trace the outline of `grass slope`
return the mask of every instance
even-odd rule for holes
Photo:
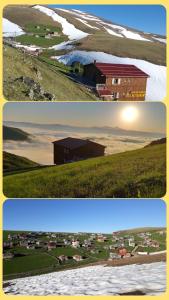
[[[9,172],[34,168],[39,166],[40,165],[24,157],[12,154],[4,151],[3,154],[3,168],[4,174],[7,174]]]
[[[4,250],[5,253],[12,252],[15,256],[11,259],[3,259],[3,274],[4,280],[20,277],[35,275],[39,275],[45,273],[67,269],[70,269],[84,265],[87,265],[91,263],[97,263],[102,261],[106,262],[109,257],[109,253],[113,251],[108,247],[111,245],[116,244],[116,242],[112,240],[112,234],[104,234],[107,238],[106,242],[100,243],[96,240],[93,241],[92,247],[95,251],[92,254],[90,250],[83,247],[77,249],[73,248],[69,245],[65,247],[58,247],[53,249],[49,252],[43,248],[39,249],[28,249],[24,247],[18,245],[9,250]],[[142,230],[138,228],[133,229],[131,233],[127,230],[119,234],[119,236],[122,237],[128,233],[131,234],[136,242],[142,241],[142,238],[137,235],[138,233],[147,231],[151,232],[151,238],[159,242],[159,248],[148,247],[148,249],[144,248],[144,251],[152,252],[166,250],[166,234],[160,235],[158,231],[165,230],[164,228],[155,228],[155,227],[148,230],[143,228]],[[76,254],[81,255],[85,257],[84,261],[76,262],[70,258],[69,260],[60,264],[56,258],[60,255],[65,255],[70,257]],[[75,238],[79,239],[83,245],[83,241],[89,238],[91,234],[87,233],[83,233],[82,235],[75,235]],[[11,231],[3,231],[3,241],[8,241],[8,234],[14,235],[13,234],[21,233],[23,232]],[[62,233],[57,233],[57,239],[63,242],[63,238],[69,239],[70,233],[64,234],[62,237]],[[45,234],[45,233],[39,237],[38,236],[38,240],[47,242],[52,239]],[[128,251],[132,251],[134,248],[129,246],[127,241],[125,241],[125,246]],[[72,238],[75,233],[71,233]],[[24,230],[23,233],[27,233]]]
[[[5,126],[3,126],[3,139],[5,140],[22,141],[28,141],[30,137],[30,136],[31,135],[26,132],[18,128],[11,127]]]
[[[28,5],[9,5],[5,7],[3,11],[3,17],[6,18],[12,22],[17,24],[23,28],[24,28],[29,24],[33,23],[33,24],[37,25],[41,24],[46,25],[56,26],[60,28],[61,30],[61,24],[55,21],[50,17],[45,14],[44,14],[39,11]]]
[[[80,45],[76,48],[80,50],[95,51],[102,51],[114,55],[121,57],[126,57],[146,60],[153,63],[161,65],[166,65],[166,45],[161,43],[151,41],[151,42],[137,40],[118,37],[109,34],[104,30],[102,26],[98,25],[98,23],[94,22],[88,20],[87,22],[93,26],[97,27],[101,30],[95,30],[88,27],[80,22],[74,17],[70,14],[62,11],[57,10],[57,13],[65,18],[77,28],[83,31],[90,33],[89,36],[79,41]],[[151,37],[151,34],[146,37]],[[126,28],[126,26],[122,26]]]
[[[24,173],[24,177],[20,174],[8,176],[4,177],[4,192],[7,197],[38,197],[42,198],[51,197],[101,197],[112,197],[129,198],[133,197],[144,198],[155,198],[162,197],[165,193],[166,188],[165,184],[166,178],[166,146],[163,144],[132,151],[128,151],[123,153],[78,162],[60,166],[56,166],[39,170]]]
[[[84,87],[77,84],[71,80],[68,76],[66,67],[62,64],[53,62],[49,59],[41,58],[40,59],[26,55],[25,55],[20,51],[16,49],[12,48],[8,46],[4,46],[4,53],[3,68],[4,72],[3,76],[4,80],[3,90],[5,98],[13,101],[17,100],[24,101],[30,101],[30,99],[27,95],[27,87],[21,82],[16,81],[16,78],[23,76],[30,77],[36,82],[40,84],[44,90],[55,95],[56,100],[63,101],[85,101],[96,100],[96,97]],[[37,71],[34,70],[38,70],[41,74],[42,79],[37,76]]]

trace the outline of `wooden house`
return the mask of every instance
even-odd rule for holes
[[[150,76],[144,72],[134,65],[120,64],[98,63],[95,60],[94,63],[91,63],[84,66],[84,72],[83,74],[89,81],[93,82],[96,87],[96,91],[99,97],[104,100],[123,100],[129,101],[127,100],[134,101],[138,100],[140,101],[144,101],[146,92],[147,78]]]
[[[54,164],[62,164],[77,161],[86,159],[94,157],[103,156],[105,150],[105,146],[102,145],[91,141],[90,140],[86,140],[68,137],[68,138],[63,139],[59,140],[53,142],[54,148]]]

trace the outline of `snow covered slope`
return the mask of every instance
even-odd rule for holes
[[[18,36],[24,34],[24,32],[21,27],[5,18],[3,18],[3,36],[6,37],[11,37]]]
[[[148,80],[147,85],[146,100],[152,100],[154,101],[163,100],[166,95],[166,67],[164,66],[156,65],[152,63],[142,60],[130,58],[125,58],[114,56],[113,55],[102,52],[88,51],[73,51],[65,55],[55,57],[60,62],[70,65],[71,63],[75,61],[79,61],[83,64],[87,64],[92,62],[95,60],[98,62],[110,63],[125,64],[131,64],[136,66],[148,74],[150,77]]]
[[[59,22],[61,24],[62,28],[64,34],[68,36],[70,40],[76,39],[75,40],[84,38],[84,37],[88,36],[88,33],[82,31],[78,29],[73,25],[69,23],[66,19],[60,16],[55,12],[53,10],[43,6],[37,5],[33,7],[36,9],[37,9],[43,13],[53,18],[53,20]]]
[[[137,265],[132,265],[117,267],[113,267],[95,266],[63,271],[37,276],[30,277],[8,281],[9,285],[4,288],[4,292],[13,295],[116,295],[137,290],[141,291],[148,295],[158,295],[166,291],[166,265],[163,261],[157,263]]]

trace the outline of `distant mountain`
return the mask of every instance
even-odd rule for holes
[[[81,10],[54,8],[38,5],[33,6],[19,5],[9,5],[4,8],[3,17],[20,26],[26,32],[28,24],[33,24],[37,25],[41,24],[48,25],[57,26],[68,39],[73,42],[73,47],[78,50],[97,51],[101,51],[122,57],[127,57],[143,59],[158,64],[165,65],[165,49],[166,37],[158,34],[148,33],[119,24],[118,24],[83,11],[83,5]],[[57,14],[57,18],[51,17],[52,12]],[[63,46],[62,50],[68,48]]]
[[[149,144],[144,147],[148,147],[160,144],[166,144],[166,138],[163,138],[153,141]]]
[[[166,227],[142,227],[138,228],[134,228],[121,230],[117,231],[121,234],[128,234],[137,233],[146,232],[150,232],[159,230],[159,231],[161,230],[166,231]]]
[[[100,134],[120,135],[125,136],[129,136],[142,137],[140,136],[149,137],[159,138],[165,136],[165,134],[156,132],[150,132],[131,130],[126,130],[122,128],[115,126],[117,127],[111,127],[107,126],[101,127],[93,126],[95,127],[85,127],[69,125],[55,124],[43,124],[27,122],[22,122],[4,121],[4,125],[9,126],[23,128],[36,128],[48,130],[54,130],[65,131],[75,133],[73,132],[82,133],[90,133],[90,132]]]
[[[22,141],[30,141],[30,139],[31,135],[24,131],[18,128],[3,126],[3,139],[5,140]]]
[[[40,165],[24,157],[12,154],[13,153],[9,153],[5,151],[3,153],[3,169],[4,173],[9,173],[14,171],[29,170],[31,169],[39,166]]]

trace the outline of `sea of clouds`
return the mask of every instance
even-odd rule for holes
[[[69,136],[77,138],[81,138],[88,139],[106,146],[105,155],[108,155],[126,151],[142,148],[156,138],[149,136],[140,136],[120,135],[114,135],[110,133],[100,133],[92,132],[90,129],[89,132],[77,132],[76,129],[68,130],[52,130],[41,128],[31,127],[25,126],[27,127],[23,127],[21,129],[31,134],[31,138],[30,141],[4,141],[4,151],[23,156],[28,158],[38,163],[42,164],[49,165],[53,164],[53,146],[52,142]]]

